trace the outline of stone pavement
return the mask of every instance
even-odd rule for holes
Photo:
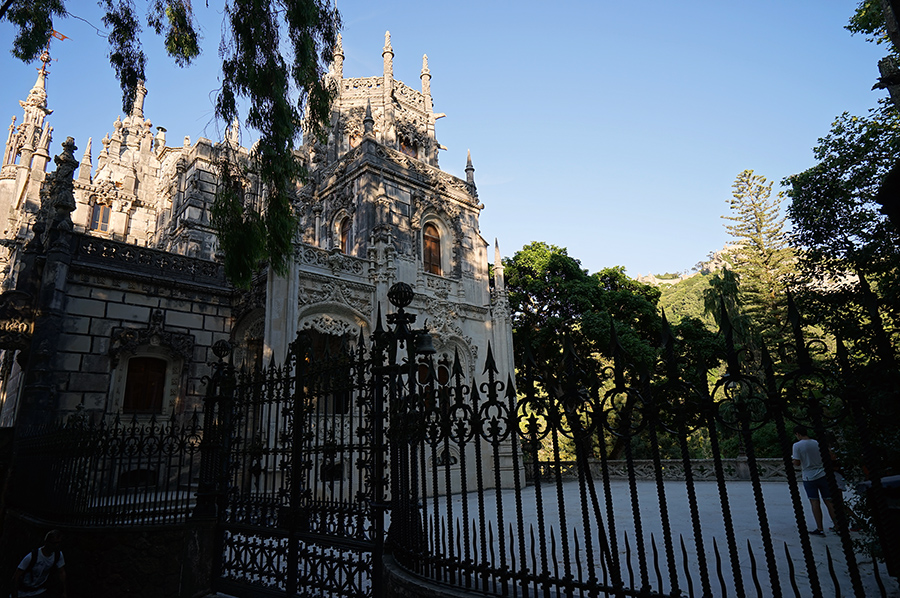
[[[801,548],[800,532],[794,518],[788,485],[784,482],[763,482],[761,486],[781,589],[784,595],[793,596],[785,545],[791,556],[797,585],[801,596],[813,595]],[[748,595],[756,595],[748,543],[752,548],[756,573],[764,597],[773,595],[764,552],[759,520],[750,482],[736,481],[726,483],[743,583]],[[703,539],[713,596],[723,595],[715,571],[714,538],[722,559],[723,576],[728,595],[733,593],[734,580],[731,571],[717,483],[704,481],[695,483]],[[688,582],[678,536],[683,537],[687,556],[687,568],[691,573],[694,595],[702,595],[699,568],[685,483],[681,481],[664,482],[666,500],[674,542],[676,566],[682,591],[688,595]],[[839,535],[828,532],[825,537],[811,537],[812,551],[822,591],[825,596],[852,596],[853,592]],[[638,480],[637,484],[644,541],[648,557],[649,582],[652,589],[657,591],[659,583],[654,572],[650,535],[654,536],[659,555],[663,592],[670,591],[662,533],[661,512],[655,482]],[[624,564],[625,553],[624,537],[627,532],[631,549],[636,586],[640,587],[631,499],[627,480],[613,480],[610,486],[623,575],[627,583],[629,574]],[[565,516],[569,528],[581,530],[581,505],[576,481],[564,482]],[[860,558],[859,566],[866,596],[880,596],[870,560]],[[527,524],[537,521],[534,494],[530,486],[523,492],[523,513]],[[547,490],[555,494],[555,488],[546,488],[544,495],[545,517],[549,526],[558,521],[557,502],[554,495],[549,501]],[[502,493],[504,516],[507,521],[515,511],[514,492],[505,489]],[[889,578],[881,564],[881,578],[890,596],[900,596],[896,580]],[[839,588],[837,593],[828,568],[827,552],[830,552]],[[812,520],[809,501],[803,496],[804,512],[808,521]],[[489,511],[495,499],[493,493],[487,502]],[[461,497],[457,495],[451,500],[461,504]],[[603,502],[600,506],[605,517],[606,506]],[[454,503],[454,512],[459,513],[461,508]],[[825,526],[832,525],[825,514]],[[604,495],[598,482],[598,495]]]
[[[790,554],[797,589],[801,597],[813,596],[812,583],[803,559],[798,528],[794,518],[788,486],[785,482],[763,482],[761,486],[767,521],[772,536],[777,573],[782,595],[793,596],[790,568],[786,551]],[[726,482],[729,505],[731,509],[743,587],[748,596],[756,596],[755,581],[759,583],[762,597],[774,596],[766,563],[758,515],[750,482]],[[678,583],[684,595],[702,596],[700,569],[684,481],[664,483],[670,523],[674,541]],[[725,595],[734,595],[735,580],[731,570],[717,484],[713,482],[697,482],[695,486],[707,564],[713,596],[722,596],[721,585],[715,571],[714,538],[721,556]],[[644,542],[648,557],[648,581],[652,590],[671,591],[662,536],[661,512],[655,482],[639,481],[637,485]],[[810,537],[816,573],[824,596],[854,596],[839,534],[827,533],[825,537]],[[632,503],[627,481],[614,480],[610,484],[623,578],[628,582],[629,574],[624,564],[625,555],[624,536],[628,536],[632,555],[635,584],[640,587],[640,574],[637,561]],[[576,481],[564,482],[564,511],[568,527],[581,530],[581,505]],[[858,562],[866,596],[880,596],[871,561],[860,558]],[[533,486],[523,490],[523,513],[526,529],[531,525],[538,528]],[[545,494],[545,522],[558,531],[559,516],[554,488],[550,486]],[[501,490],[505,521],[515,512],[515,493],[511,490]],[[889,578],[881,564],[881,577],[890,598],[900,597],[897,580]],[[650,540],[651,534],[655,537],[663,580],[658,580],[655,575]],[[485,501],[487,518],[495,519],[495,494],[489,490]],[[463,497],[457,494],[451,497],[454,513],[460,513]],[[827,557],[829,551],[838,588],[835,588]],[[805,516],[811,521],[809,502],[803,498]],[[684,539],[686,562],[680,548],[679,535]],[[444,497],[438,500],[438,509],[445,512]],[[469,494],[470,506],[476,504],[477,496]],[[427,511],[433,511],[434,505],[430,499]],[[690,587],[685,571],[691,571]],[[595,558],[596,571],[600,571],[599,560]],[[601,504],[602,513],[606,514],[606,504]],[[602,498],[603,492],[598,482],[598,493]],[[831,525],[826,514],[826,527]],[[752,547],[753,559],[747,550]]]

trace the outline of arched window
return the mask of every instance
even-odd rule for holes
[[[122,406],[122,413],[149,414],[162,414],[164,393],[166,384],[167,361],[159,358],[141,356],[130,358],[128,362],[125,389]]]
[[[109,227],[110,207],[109,205],[101,204],[96,204],[93,206],[90,226],[90,230],[103,232],[107,232]]]
[[[423,229],[423,253],[424,269],[426,273],[442,275],[441,258],[440,235],[437,228],[434,224],[428,223]]]
[[[345,217],[341,220],[339,232],[340,238],[340,249],[343,254],[348,254],[350,249],[350,240],[351,222],[349,217]]]

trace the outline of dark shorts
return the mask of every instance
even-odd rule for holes
[[[827,480],[827,476],[823,476],[812,481],[804,480],[803,484],[809,499],[818,499],[820,494],[823,499],[828,500],[831,498],[831,494]]]

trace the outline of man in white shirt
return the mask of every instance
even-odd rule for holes
[[[20,563],[14,574],[11,598],[28,598],[49,596],[48,589],[52,571],[56,569],[58,573],[58,595],[62,598],[66,598],[66,588],[65,563],[64,558],[60,550],[62,535],[58,530],[52,530],[46,534],[43,546],[27,554]]]
[[[809,437],[807,428],[803,426],[795,426],[794,431],[797,442],[793,443],[792,455],[793,465],[801,467],[803,484],[810,502],[816,529],[808,531],[810,535],[824,536],[823,517],[820,496],[824,500],[833,524],[836,523],[834,509],[818,442]]]

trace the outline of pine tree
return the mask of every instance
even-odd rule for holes
[[[791,276],[795,269],[795,252],[788,246],[785,229],[786,218],[781,214],[781,195],[771,196],[772,182],[750,170],[745,170],[738,175],[733,186],[733,196],[729,203],[731,213],[722,217],[731,222],[725,228],[737,240],[732,254],[733,268],[740,281],[741,303],[754,331],[771,344],[785,322],[786,304],[785,292]]]

